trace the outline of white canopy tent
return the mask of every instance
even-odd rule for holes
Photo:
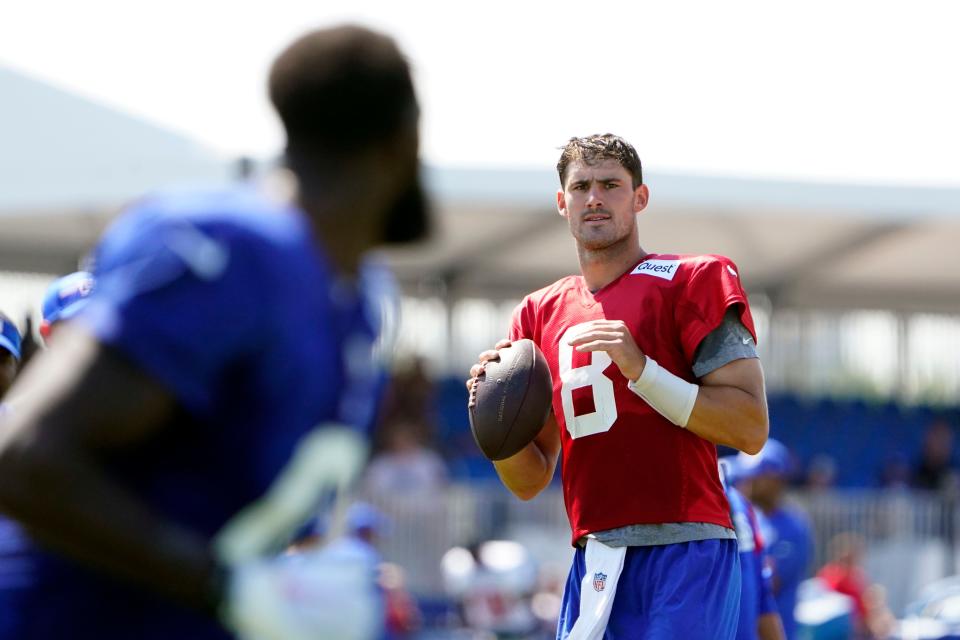
[[[90,246],[105,223],[127,201],[159,186],[200,182],[222,182],[229,177],[229,163],[185,137],[0,67],[0,190],[0,270],[40,271],[54,274],[76,268],[78,257]]]
[[[766,294],[776,306],[827,308],[868,308],[960,312],[960,216],[960,190],[877,186],[810,184],[651,173],[645,177],[651,189],[651,203],[640,218],[641,242],[649,252],[718,253],[730,256],[739,264],[749,291]],[[490,171],[448,170],[433,172],[431,182],[439,210],[438,233],[427,247],[391,253],[400,277],[409,284],[425,277],[439,279],[455,295],[515,297],[577,270],[575,251],[564,220],[555,213],[556,176],[550,171]]]
[[[954,249],[960,238],[960,189],[814,184],[648,173],[652,202],[641,218],[641,238],[646,249],[660,252],[723,253],[738,262],[750,292],[766,294],[775,306],[830,308],[871,308],[960,312],[960,253]],[[182,136],[0,67],[0,142],[0,270],[55,272],[70,270],[124,203],[149,190],[168,185],[225,182],[230,176],[232,164]],[[439,287],[447,295],[513,298],[576,270],[575,254],[563,221],[554,212],[555,175],[547,170],[436,169],[427,172],[438,215],[437,233],[426,246],[388,253],[408,291]]]

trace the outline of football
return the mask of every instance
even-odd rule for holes
[[[514,342],[508,347],[499,350],[500,360],[487,362],[484,373],[478,377],[471,393],[469,416],[472,434],[482,453],[490,460],[501,460],[516,454],[536,437],[548,417],[552,401],[552,383],[550,371],[544,356],[535,343],[527,338]]]

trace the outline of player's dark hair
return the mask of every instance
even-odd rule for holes
[[[609,133],[601,135],[597,134],[584,137],[572,137],[563,148],[560,158],[557,164],[557,169],[561,184],[563,187],[568,167],[572,162],[581,161],[588,165],[592,165],[607,160],[615,160],[631,174],[634,189],[643,184],[642,167],[640,159],[634,147],[621,137]]]
[[[349,25],[313,31],[302,36],[283,51],[274,62],[269,77],[269,96],[286,130],[288,151],[311,154],[324,153],[346,153],[364,149],[397,133],[403,125],[414,123],[419,113],[408,63],[393,40],[386,36],[361,27]]]

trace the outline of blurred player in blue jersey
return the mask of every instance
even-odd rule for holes
[[[24,399],[0,436],[0,509],[22,522],[36,543],[21,559],[34,570],[30,582],[0,589],[0,620],[10,621],[1,638],[140,639],[371,638],[379,625],[372,578],[353,561],[320,551],[298,563],[282,562],[275,553],[314,509],[324,489],[340,489],[359,469],[365,457],[365,440],[353,426],[366,419],[355,407],[374,405],[372,348],[375,314],[361,288],[364,254],[374,246],[419,240],[429,226],[418,171],[418,108],[408,65],[392,39],[356,26],[313,31],[294,42],[274,61],[268,91],[287,133],[286,166],[266,190],[246,185],[227,190],[150,195],[135,204],[104,234],[94,255],[96,287],[88,306],[58,331],[51,348],[35,360],[14,385]]]
[[[796,621],[794,613],[796,605],[798,585],[807,575],[813,544],[812,532],[806,514],[784,499],[791,467],[789,452],[783,444],[771,437],[757,456],[738,455],[736,466],[739,478],[746,480],[750,499],[759,507],[762,513],[762,532],[768,547],[768,553],[773,569],[773,582],[774,592],[787,639],[792,640],[796,637]]]
[[[736,469],[733,457],[720,459],[720,469],[726,495],[730,506],[731,516],[737,536],[741,570],[741,589],[740,614],[736,639],[741,640],[782,640],[785,636],[772,589],[772,572],[767,562],[767,555],[758,517],[752,505],[734,486]]]

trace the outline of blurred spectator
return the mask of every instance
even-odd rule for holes
[[[719,466],[721,478],[730,507],[731,518],[737,537],[741,571],[741,585],[740,612],[736,640],[783,640],[784,632],[772,586],[772,571],[768,561],[768,553],[760,528],[759,520],[753,506],[735,486],[737,469],[732,458],[721,458]]]
[[[92,275],[85,271],[79,271],[56,279],[47,286],[42,303],[42,321],[40,327],[40,334],[45,339],[50,338],[55,325],[73,316],[82,309],[93,290],[95,281]],[[42,349],[42,343],[35,338],[32,313],[25,313],[24,329],[19,347],[19,370],[23,370],[35,354]]]
[[[21,335],[15,324],[4,314],[0,311],[0,401],[12,385],[17,374],[21,358]],[[0,406],[0,412],[4,411]]]
[[[836,482],[837,466],[836,461],[832,455],[821,453],[813,457],[807,468],[806,479],[805,485],[807,489],[815,491],[823,491],[832,488]]]
[[[418,357],[412,359],[394,368],[391,381],[386,391],[380,415],[381,430],[375,436],[375,445],[376,449],[388,447],[390,436],[388,432],[393,425],[404,424],[407,429],[414,427],[420,432],[416,434],[420,442],[431,443],[436,436],[435,429],[436,422],[435,409],[435,385],[426,370],[424,361]]]
[[[547,640],[554,640],[556,633],[557,623],[562,606],[562,598],[566,583],[568,568],[562,565],[547,563],[540,568],[535,592],[531,599],[531,610],[538,622],[539,633],[533,636]]]
[[[86,306],[89,297],[94,290],[95,280],[91,273],[84,271],[79,271],[61,277],[53,281],[47,288],[42,304],[43,320],[40,327],[40,332],[45,340],[49,340],[55,329],[60,323],[70,319]]]
[[[909,487],[911,483],[911,468],[907,457],[901,452],[895,451],[886,456],[883,462],[880,470],[879,483],[882,488],[889,489],[905,489]]]
[[[953,465],[953,453],[954,435],[951,426],[944,420],[940,419],[933,422],[925,431],[921,456],[915,465],[912,476],[912,485],[916,488],[939,491],[956,491],[958,483],[957,469]]]
[[[35,337],[33,316],[30,312],[24,313],[24,318],[21,347],[20,348],[21,354],[19,370],[22,371],[28,364],[37,352],[38,353],[42,348],[42,343]]]
[[[329,519],[325,509],[323,513],[315,516],[302,525],[299,530],[295,532],[287,549],[287,554],[294,554],[311,550],[322,545],[329,531]]]
[[[375,507],[365,502],[357,502],[350,506],[345,517],[345,536],[331,543],[332,548],[364,556],[373,564],[377,566],[379,575],[378,583],[383,592],[386,618],[387,639],[409,638],[421,626],[421,616],[415,600],[406,589],[403,571],[399,566],[384,561],[378,547],[379,541],[390,533],[392,525],[390,519]]]
[[[387,640],[405,638],[416,637],[416,633],[423,625],[423,616],[416,600],[406,587],[406,579],[403,569],[397,564],[386,562],[380,564],[379,586],[384,590],[386,605],[386,616]]]
[[[377,583],[381,590],[386,621],[386,634],[382,640],[397,640],[409,637],[420,628],[422,619],[417,603],[407,590],[405,577],[402,568],[392,563],[385,562],[378,548],[380,541],[389,534],[392,526],[390,519],[373,505],[363,502],[356,502],[347,509],[344,519],[344,534],[328,543],[327,550],[336,557],[357,559],[378,573]],[[303,526],[288,549],[288,553],[292,561],[296,561],[298,554],[321,546],[328,532],[329,522],[326,513],[313,518]]]
[[[18,373],[22,354],[22,343],[20,334],[17,328],[7,316],[0,312],[0,428],[4,416],[10,409],[8,404],[4,404],[3,399]],[[16,580],[27,574],[30,570],[19,572],[8,570],[3,570],[2,562],[5,556],[15,556],[23,536],[19,527],[14,521],[4,516],[0,516],[0,584],[5,580]],[[4,620],[0,617],[0,636],[6,624]]]
[[[366,494],[377,497],[393,494],[401,494],[408,495],[439,492],[446,486],[448,479],[447,467],[440,455],[425,445],[422,439],[423,430],[414,423],[402,422],[384,425],[384,449],[373,458],[366,471],[363,487]]]
[[[446,464],[435,448],[436,426],[434,411],[434,386],[421,359],[415,358],[395,370],[386,393],[374,444],[374,456],[367,469],[363,487],[366,494],[372,496],[395,494],[430,493],[440,490],[447,485],[449,475]]]
[[[806,577],[812,550],[812,532],[806,514],[798,507],[787,501],[785,493],[792,468],[791,457],[786,447],[772,437],[755,457],[740,453],[736,459],[736,476],[748,498],[761,510],[764,517],[761,522],[762,534],[768,545],[773,571],[773,588],[786,637],[791,640],[797,637],[795,611],[798,584]]]
[[[532,555],[520,543],[504,540],[491,540],[473,544],[467,548],[455,547],[446,552],[441,562],[441,568],[447,593],[459,603],[463,623],[468,629],[493,633],[498,638],[529,638],[541,625],[533,610],[532,601],[537,588],[538,570]]]
[[[895,619],[885,604],[885,598],[882,588],[875,585],[871,586],[862,565],[864,549],[864,540],[860,535],[852,532],[845,532],[837,535],[831,540],[829,547],[830,561],[820,569],[816,576],[827,588],[850,597],[854,601],[856,637],[867,639],[881,639],[889,637],[895,625]]]

